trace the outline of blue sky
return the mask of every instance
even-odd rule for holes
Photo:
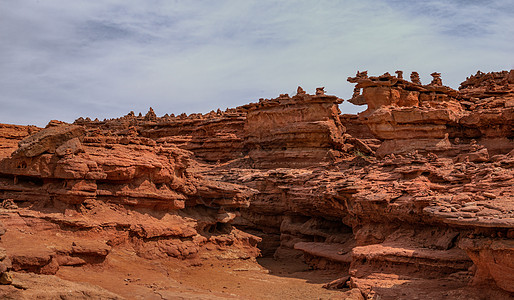
[[[430,81],[430,72],[442,72],[443,83],[455,88],[468,76],[479,70],[486,72],[514,69],[514,2],[509,0],[499,1],[409,1],[405,0],[319,1],[169,1],[145,1],[115,0],[91,1],[37,0],[0,0],[0,123],[31,124],[44,126],[51,118],[71,122],[81,116],[101,119],[123,116],[131,110],[144,113],[152,106],[157,114],[204,112],[256,102],[260,98],[273,98],[282,93],[294,94],[298,85],[312,94],[317,86],[325,86],[326,92],[348,100],[354,87],[345,80],[359,70],[368,70],[370,74],[381,74],[399,69],[405,72],[418,71],[424,84]],[[355,113],[363,109],[344,102],[340,109],[347,113]]]

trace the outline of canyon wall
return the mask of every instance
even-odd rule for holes
[[[431,84],[422,85],[415,71],[408,82],[399,70],[396,75],[369,76],[364,71],[347,80],[357,85],[351,103],[368,107],[358,115],[341,114],[337,106],[343,100],[325,94],[321,87],[311,96],[299,87],[296,96],[282,95],[275,99],[265,99],[233,109],[202,114],[157,117],[152,109],[144,116],[131,113],[121,118],[101,121],[81,118],[71,125],[53,120],[45,129],[5,125],[1,126],[0,197],[3,201],[2,221],[7,227],[36,232],[60,233],[59,241],[34,238],[30,247],[10,229],[5,235],[12,270],[54,274],[60,265],[99,263],[114,249],[125,247],[148,259],[167,257],[190,260],[213,257],[249,258],[261,255],[284,259],[301,256],[313,268],[327,269],[342,276],[341,285],[358,289],[367,297],[411,299],[419,295],[434,298],[474,299],[478,287],[484,297],[511,297],[514,292],[514,140],[514,71],[478,73],[464,81],[458,91],[444,86],[439,73],[434,73]],[[50,242],[59,244],[48,251]]]

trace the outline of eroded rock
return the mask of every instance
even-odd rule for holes
[[[343,100],[326,94],[321,87],[311,96],[299,87],[295,96],[286,94],[236,108],[202,114],[156,116],[152,109],[145,115],[130,113],[122,118],[100,121],[81,118],[72,125],[54,121],[44,129],[0,125],[0,138],[3,142],[0,165],[0,199],[17,207],[2,205],[0,217],[9,229],[1,238],[5,253],[0,251],[0,269],[51,274],[70,268],[107,266],[119,250],[150,261],[175,260],[196,264],[211,259],[252,259],[261,253],[278,258],[302,258],[311,268],[329,270],[345,280],[333,283],[335,287],[352,288],[340,294],[358,299],[374,297],[409,299],[422,295],[436,299],[446,297],[474,299],[478,287],[484,297],[507,298],[512,296],[512,240],[514,236],[514,175],[513,112],[514,72],[477,73],[466,80],[457,91],[443,85],[440,74],[434,72],[431,84],[423,85],[415,71],[407,81],[399,70],[395,75],[368,76],[366,71],[347,79],[356,85],[351,103],[368,106],[366,111],[358,115],[341,115],[337,105]]]

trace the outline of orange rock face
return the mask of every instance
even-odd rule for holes
[[[508,152],[511,148],[509,139],[513,137],[512,104],[512,90],[514,86],[511,82],[512,72],[504,72],[484,74],[479,73],[463,82],[459,92],[438,84],[423,85],[385,74],[378,77],[357,76],[348,78],[349,82],[357,83],[356,92],[350,102],[362,105],[367,104],[368,108],[361,116],[362,122],[366,123],[374,135],[384,141],[376,154],[381,157],[391,153],[398,154],[418,150],[427,152],[444,153],[462,151],[454,144],[469,143],[471,139],[480,140],[479,144],[484,145],[494,154]],[[418,141],[413,144],[412,139]]]
[[[319,95],[309,95],[304,92],[291,97],[284,95],[276,99],[264,100],[258,103],[244,106],[248,111],[244,129],[245,149],[256,168],[303,167],[317,164],[323,161],[332,161],[341,154],[344,149],[344,128],[340,122],[339,117],[340,112],[337,105],[343,101],[335,96]]]
[[[41,129],[34,126],[22,126],[6,124],[0,124],[0,157],[3,158],[8,156],[14,151],[18,148],[18,142],[23,139],[36,132]]]
[[[237,213],[237,209],[249,206],[249,200],[256,191],[241,185],[209,180],[195,174],[192,153],[175,145],[162,143],[158,146],[155,140],[144,137],[127,135],[113,136],[118,132],[106,130],[100,133],[97,128],[80,125],[59,124],[44,129],[20,141],[19,146],[11,155],[0,162],[1,197],[26,209],[27,213],[19,213],[19,223],[27,223],[26,219],[37,220],[29,223],[29,227],[55,228],[64,226],[84,231],[93,231],[92,237],[98,236],[113,244],[129,244],[141,257],[175,257],[180,258],[195,257],[201,247],[207,244],[240,244],[241,255],[246,256],[259,252],[253,248],[258,238],[238,231],[229,224]],[[107,245],[83,246],[71,234],[65,248],[51,251],[36,249],[25,255],[12,254],[14,271],[25,270],[54,275],[61,265],[85,264],[88,260],[82,257],[104,257],[108,255]],[[9,218],[4,223],[9,226],[14,219]],[[20,243],[21,251],[28,250]]]
[[[340,294],[357,298],[411,299],[423,295],[429,299],[453,298],[457,299],[506,298],[513,297],[514,213],[514,137],[513,122],[514,72],[478,73],[464,81],[458,91],[444,86],[439,73],[434,73],[431,84],[422,85],[416,72],[406,81],[401,70],[396,75],[369,77],[365,71],[347,80],[357,85],[351,103],[367,106],[367,110],[357,115],[341,115],[337,105],[343,100],[325,94],[321,87],[311,96],[300,88],[295,96],[284,95],[233,109],[202,114],[157,117],[152,109],[144,116],[131,113],[121,118],[101,121],[82,118],[71,124],[53,121],[45,129],[8,125],[1,125],[0,196],[3,200],[0,217],[7,230],[1,241],[8,259],[2,272],[10,270],[52,275],[69,266],[102,266],[125,250],[145,260],[179,259],[197,264],[217,258],[246,259],[260,255],[282,259],[301,256],[312,269],[326,269],[343,277],[328,284],[328,288],[352,289]]]

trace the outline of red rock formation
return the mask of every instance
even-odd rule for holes
[[[0,124],[0,158],[8,157],[12,152],[16,150],[18,146],[18,142],[32,134],[36,132],[41,129],[34,126],[24,126],[5,124]]]
[[[383,142],[376,155],[383,156],[392,153],[405,153],[415,150],[433,152],[439,155],[449,155],[454,156],[460,152],[469,153],[472,149],[463,149],[465,144],[469,145],[472,139],[478,140],[487,150],[491,154],[507,153],[512,149],[510,140],[513,136],[512,105],[512,90],[514,86],[508,79],[512,72],[505,72],[491,73],[487,76],[478,74],[463,82],[459,93],[440,84],[440,74],[436,73],[437,81],[425,86],[388,75],[377,77],[367,77],[357,76],[348,80],[357,84],[356,90],[363,89],[362,95],[356,93],[350,102],[361,105],[368,104],[368,109],[360,115],[360,122],[367,124],[372,133]],[[416,143],[411,142],[414,138]]]
[[[339,115],[340,98],[325,95],[321,87],[311,96],[300,88],[294,97],[284,95],[222,112],[159,117],[152,110],[144,117],[131,113],[123,118],[100,121],[79,119],[72,125],[53,122],[46,128],[28,137],[28,129],[21,127],[19,135],[10,134],[15,127],[3,126],[2,137],[14,136],[19,146],[7,142],[0,166],[0,198],[5,199],[0,217],[8,229],[2,241],[14,270],[50,274],[57,272],[60,267],[103,264],[116,250],[132,251],[141,257],[152,260],[170,257],[190,260],[196,257],[253,257],[261,250],[263,255],[281,258],[301,255],[312,268],[327,269],[344,277],[329,284],[326,288],[353,288],[347,295],[401,299],[411,299],[422,295],[428,298],[480,299],[475,295],[492,298],[513,297],[514,179],[513,105],[514,71],[474,75],[463,82],[459,91],[443,86],[439,72],[434,74],[431,84],[422,85],[415,71],[408,82],[398,70],[396,76],[369,77],[365,71],[348,80],[357,84],[351,103],[368,106],[366,111],[358,115]]]
[[[248,206],[250,197],[256,192],[244,186],[205,179],[195,174],[191,152],[178,148],[172,144],[166,145],[144,137],[123,137],[109,136],[106,131],[99,135],[86,126],[59,124],[42,130],[19,142],[19,148],[9,157],[0,161],[0,198],[15,202],[19,206],[29,210],[19,212],[17,218],[9,218],[5,221],[8,227],[28,222],[29,227],[48,228],[52,230],[71,228],[75,230],[101,232],[96,234],[111,243],[129,243],[140,256],[152,258],[169,256],[183,258],[194,257],[203,245],[210,244],[225,246],[239,244],[241,249],[248,248],[246,252],[254,255],[258,252],[252,247],[259,239],[238,231],[229,224],[236,215],[239,208]],[[65,229],[67,238],[62,238],[62,245],[52,250],[41,248],[31,250],[18,242],[20,249],[9,249],[15,271],[24,270],[53,275],[61,265],[79,265],[87,262],[100,260],[108,254],[109,248],[105,243],[97,245],[81,241],[75,242],[76,236]]]
[[[474,139],[480,144],[485,146],[491,155],[508,153],[512,148],[512,141],[514,138],[514,70],[509,71],[495,72],[485,74],[480,72],[464,81],[459,88],[460,103],[470,112],[459,120],[459,124],[462,128],[459,133],[461,140]]]
[[[260,168],[303,167],[325,161],[334,161],[345,148],[343,135],[344,129],[339,119],[339,112],[338,105],[342,100],[334,96],[324,95],[323,88],[319,88],[314,96],[306,94],[300,86],[297,96],[289,97],[286,93],[275,99],[265,100],[242,107],[248,110],[245,126],[245,147],[255,167]]]
[[[205,115],[197,114],[174,116],[165,116],[160,118],[138,117],[132,112],[122,118],[93,122],[80,118],[73,123],[90,129],[92,138],[100,142],[118,142],[124,144],[171,144],[194,153],[196,159],[212,162],[224,162],[241,157],[242,153],[244,135],[243,128],[246,117],[245,109],[238,108],[225,111],[211,112]]]
[[[432,83],[424,86],[419,83],[411,82],[385,74],[378,77],[363,77],[359,75],[347,80],[353,83],[357,83],[356,90],[363,89],[362,94],[355,94],[349,101],[355,104],[362,105],[366,104],[368,108],[361,116],[363,122],[367,124],[374,135],[384,141],[376,153],[380,156],[384,156],[390,153],[405,153],[415,150],[421,150],[435,152],[447,151],[451,146],[448,139],[449,127],[457,125],[459,119],[463,114],[463,110],[457,99],[457,91],[439,84]],[[418,143],[412,143],[412,139],[416,139]]]

